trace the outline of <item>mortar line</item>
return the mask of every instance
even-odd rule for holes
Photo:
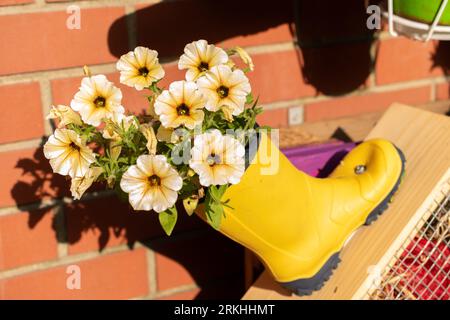
[[[173,288],[160,291],[154,296],[150,298],[155,299],[166,297],[175,294],[182,293],[194,290],[195,289],[199,289],[199,287],[198,285],[194,283],[195,284],[183,285]]]
[[[44,123],[44,131],[46,135],[50,135],[53,133],[53,129],[49,120],[47,119],[46,118],[50,111],[50,107],[52,103],[52,94],[51,89],[50,82],[48,79],[42,78],[39,82],[41,97],[41,108],[43,117],[42,120]]]
[[[431,83],[430,97],[430,101],[437,101],[437,83],[433,80]]]
[[[146,253],[147,265],[148,289],[149,291],[147,296],[152,297],[156,296],[157,292],[157,278],[156,271],[157,273],[156,266],[156,259],[154,251],[149,248],[147,248]]]
[[[93,250],[81,253],[69,255],[51,260],[18,267],[17,268],[0,271],[0,280],[22,275],[35,271],[39,271],[64,265],[71,264],[110,254],[143,248],[147,251],[151,251],[148,246],[144,245],[143,242],[152,243],[159,243],[167,241],[179,241],[187,238],[201,235],[207,233],[212,232],[212,230],[204,229],[194,229],[178,234],[172,235],[168,240],[166,236],[145,241],[136,242],[131,250],[127,244],[110,247],[107,247],[100,252],[97,250]],[[156,269],[156,264],[154,266]]]
[[[30,211],[49,208],[56,206],[60,204],[68,204],[77,203],[99,199],[105,198],[113,195],[115,191],[109,190],[98,191],[84,194],[81,200],[75,200],[70,197],[59,197],[51,199],[47,199],[40,201],[30,203],[21,205],[6,206],[0,208],[0,216],[24,212],[25,211]]]
[[[68,250],[69,247],[68,242],[67,228],[65,211],[62,203],[54,207],[53,210],[54,212],[56,235],[58,243],[57,248],[58,258],[62,258],[69,255]]]
[[[41,143],[41,138],[35,138],[37,139],[33,139],[15,142],[11,142],[3,144],[0,144],[0,153],[27,149],[33,149],[39,147]]]
[[[31,265],[21,266],[17,268],[0,271],[0,280],[2,280],[34,272],[62,266],[69,264],[73,264],[84,261],[99,257],[100,256],[104,256],[129,250],[128,246],[125,244],[123,245],[106,248],[101,252],[95,251],[91,251],[84,253],[69,255],[64,257],[37,263]]]

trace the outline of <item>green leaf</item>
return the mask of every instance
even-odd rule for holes
[[[222,217],[224,213],[223,203],[220,201],[223,195],[228,187],[226,184],[221,186],[210,186],[207,191],[205,201],[205,211],[207,218],[207,220],[214,229],[219,229]]]
[[[175,206],[171,207],[173,208],[170,208],[165,211],[159,213],[159,220],[162,227],[168,236],[170,236],[172,232],[177,221],[177,210]]]
[[[246,104],[252,104],[254,100],[252,93],[249,93],[246,98]]]

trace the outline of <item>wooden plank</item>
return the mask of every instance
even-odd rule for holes
[[[368,282],[370,269],[377,265],[382,271],[393,255],[413,229],[420,217],[426,213],[436,194],[450,177],[450,118],[445,116],[398,104],[394,104],[384,115],[366,138],[382,137],[394,142],[405,154],[407,159],[406,168],[406,175],[401,187],[389,209],[371,226],[361,228],[343,250],[341,255],[342,261],[332,277],[321,290],[308,297],[301,297],[291,296],[288,292],[275,283],[270,274],[264,272],[242,299],[356,299],[365,298],[369,287]]]
[[[347,117],[324,121],[308,123],[287,128],[280,128],[280,147],[283,148],[301,145],[322,143],[334,139],[348,141],[361,141],[366,137],[376,124],[383,114],[383,112],[375,112],[352,117]],[[437,113],[444,114],[450,111],[450,101],[440,101],[418,106],[419,108]]]

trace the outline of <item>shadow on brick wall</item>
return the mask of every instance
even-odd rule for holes
[[[119,58],[123,53],[120,44],[127,39],[121,39],[122,30],[130,25],[135,25],[137,29],[132,32],[138,45],[143,45],[158,51],[161,57],[167,61],[177,58],[182,54],[185,44],[200,39],[205,39],[212,43],[222,42],[228,39],[256,34],[286,23],[290,25],[292,34],[297,33],[299,50],[298,57],[304,82],[313,86],[317,92],[329,95],[339,95],[351,92],[365,85],[375,62],[371,60],[370,50],[373,39],[373,31],[366,28],[367,15],[364,1],[352,1],[344,5],[337,1],[307,1],[283,0],[262,4],[255,1],[232,0],[227,2],[203,0],[181,0],[179,1],[163,1],[153,5],[139,9],[134,13],[125,16],[114,22],[109,31],[108,40],[110,52]],[[260,40],[252,41],[249,45],[264,45],[267,40],[262,36]],[[271,39],[272,43],[287,41],[282,39]],[[380,1],[373,0],[373,4]]]
[[[32,158],[22,158],[17,161],[16,168],[22,171],[21,177],[11,190],[11,195],[21,211],[28,212],[28,228],[33,229],[43,221],[47,214],[52,214],[50,210],[34,210],[38,207],[50,205],[46,200],[57,199],[55,204],[50,204],[53,209],[52,228],[58,243],[67,243],[69,256],[87,252],[100,251],[119,245],[127,245],[131,251],[138,244],[150,249],[155,253],[157,286],[159,290],[169,290],[183,285],[196,284],[200,287],[195,299],[211,299],[216,298],[239,299],[244,294],[244,252],[241,246],[213,230],[196,216],[189,216],[179,207],[179,218],[172,237],[167,237],[159,224],[158,217],[154,212],[134,212],[127,202],[122,202],[111,193],[100,192],[97,196],[89,194],[80,201],[70,201],[69,180],[59,174],[54,174],[40,147],[36,149]],[[105,186],[97,184],[88,191],[104,190]],[[30,243],[28,245],[39,251],[40,243]],[[47,140],[43,137],[42,144]]]
[[[182,54],[184,46],[188,43],[202,38],[211,43],[217,43],[238,36],[244,36],[254,34],[285,23],[293,23],[293,0],[284,0],[268,3],[253,1],[230,0],[225,2],[221,1],[199,0],[183,0],[181,1],[164,1],[139,9],[134,13],[120,18],[110,27],[108,40],[110,50],[117,58],[124,54],[120,49],[118,37],[130,21],[136,25],[135,35],[138,44],[146,46],[158,51],[162,58],[176,58]]]
[[[305,82],[315,87],[317,92],[328,95],[341,95],[355,90],[366,85],[369,76],[375,64],[375,58],[371,58],[371,47],[374,40],[374,30],[369,30],[366,25],[367,17],[365,1],[350,1],[344,5],[339,1],[298,1],[296,7],[296,27],[299,50],[300,63]],[[380,1],[370,1],[375,4]]]

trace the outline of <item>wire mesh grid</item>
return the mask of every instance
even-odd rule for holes
[[[370,299],[379,300],[414,300],[418,299],[429,300],[450,300],[450,294],[450,187],[450,179],[434,200],[434,204],[429,209],[393,257],[376,285],[369,294]]]

